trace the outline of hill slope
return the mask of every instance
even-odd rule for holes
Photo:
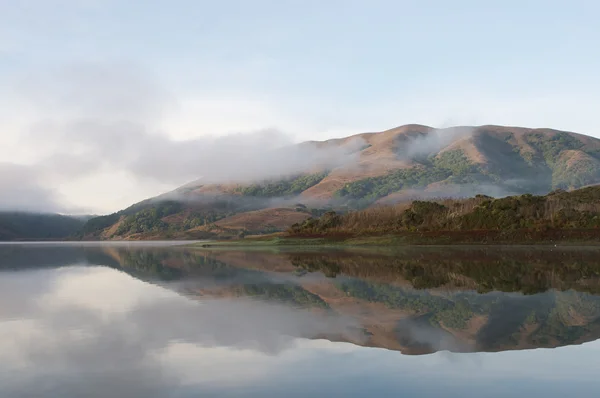
[[[420,125],[408,125],[377,133],[366,133],[340,139],[298,144],[319,151],[354,144],[356,161],[328,169],[308,168],[276,180],[256,181],[251,183],[189,184],[172,193],[140,203],[118,213],[90,220],[81,233],[82,237],[104,239],[143,239],[159,237],[186,238],[201,238],[236,234],[242,231],[254,233],[281,230],[303,218],[322,214],[329,209],[365,208],[377,203],[390,203],[428,197],[465,197],[484,194],[496,197],[528,193],[545,194],[557,188],[569,190],[600,183],[600,140],[584,135],[556,130],[498,126],[460,127],[437,129]],[[254,214],[250,217],[227,218],[250,211],[287,208],[279,212],[277,222],[273,223],[273,211]]]
[[[66,238],[76,233],[82,228],[85,223],[85,219],[54,214],[38,214],[14,212],[0,212],[0,241],[27,240],[54,240]]]

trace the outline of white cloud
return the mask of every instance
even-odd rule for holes
[[[21,211],[64,212],[68,206],[67,201],[57,192],[45,186],[38,173],[34,168],[28,166],[24,166],[8,163],[0,163],[0,211],[10,210]]]
[[[99,266],[95,267],[87,267],[69,267],[56,270],[54,274],[55,278],[51,290],[37,297],[37,304],[46,311],[59,311],[66,307],[73,306],[91,310],[98,314],[111,315],[127,313],[143,303],[178,297],[175,293],[167,290],[161,289],[109,268]]]

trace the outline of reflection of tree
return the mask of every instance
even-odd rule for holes
[[[124,251],[121,256],[123,270],[135,276],[149,276],[163,281],[167,281],[179,279],[183,276],[183,272],[176,268],[167,266],[164,263],[166,252],[154,252],[142,250],[135,250],[133,251]]]
[[[232,266],[209,255],[205,255],[199,252],[193,252],[182,250],[169,250],[150,248],[152,249],[125,249],[119,251],[120,262],[118,268],[135,277],[146,280],[154,280],[167,281],[178,280],[188,277],[209,279],[213,281],[228,283],[221,289],[221,295],[225,289],[230,295],[238,297],[245,296],[271,302],[289,304],[300,307],[311,307],[328,308],[326,302],[317,295],[307,291],[300,286],[289,283],[277,283],[269,281],[261,271],[249,270]]]
[[[575,289],[582,291],[600,292],[600,253],[595,250],[519,250],[513,251],[470,249],[445,249],[438,250],[429,249],[421,250],[408,250],[389,255],[343,252],[329,253],[297,253],[288,255],[289,261],[295,266],[311,272],[320,271],[329,277],[341,274],[363,278],[394,281],[400,278],[409,282],[417,289],[436,288],[446,285],[473,288],[481,292],[495,291],[518,292],[533,294],[546,291],[551,288],[560,290]]]
[[[247,274],[249,271],[233,267],[210,256],[184,250],[151,248],[138,248],[134,249],[129,248],[125,249],[117,250],[117,256],[119,260],[119,268],[128,273],[141,277],[151,277],[155,279],[166,281],[180,279],[186,276],[209,276],[214,279],[226,279],[241,274]]]
[[[334,259],[329,259],[325,256],[316,256],[308,260],[300,257],[291,256],[291,263],[295,266],[301,268],[306,271],[310,272],[314,272],[318,271],[322,272],[325,276],[329,277],[334,278],[340,273],[340,267],[339,262]]]

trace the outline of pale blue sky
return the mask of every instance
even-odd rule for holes
[[[317,1],[202,1],[0,0],[0,125],[2,132],[0,155],[12,162],[32,162],[41,155],[24,144],[22,137],[39,121],[62,123],[81,119],[128,120],[177,140],[275,128],[296,139],[321,139],[366,131],[377,131],[408,123],[420,123],[440,127],[458,124],[501,124],[557,128],[600,136],[600,122],[596,116],[600,103],[600,2],[594,1]],[[78,190],[65,190],[70,197]]]

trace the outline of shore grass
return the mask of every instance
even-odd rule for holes
[[[246,249],[259,248],[297,248],[326,247],[330,248],[359,247],[391,247],[414,246],[508,246],[531,246],[535,245],[552,246],[600,246],[600,230],[574,231],[575,230],[555,231],[550,235],[536,231],[523,230],[506,233],[502,231],[449,231],[445,233],[411,233],[370,236],[322,237],[289,237],[283,236],[255,237],[223,241],[204,242],[191,245],[196,248],[242,248]]]

